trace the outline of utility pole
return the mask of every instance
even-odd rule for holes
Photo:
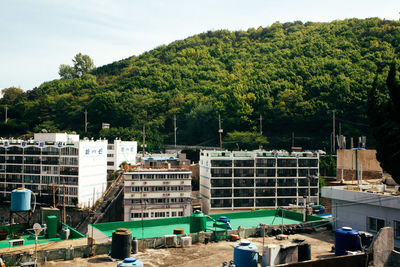
[[[66,191],[65,183],[63,180],[63,188],[64,186],[63,191],[63,221],[65,225],[66,223],[66,206],[65,199],[66,201],[66,197],[65,193],[66,195],[65,189]]]
[[[259,117],[260,123],[260,135],[261,137],[263,133],[262,128],[262,114],[260,114],[260,119]]]
[[[339,136],[343,135],[341,133],[341,122],[339,122]]]
[[[174,145],[176,150],[177,141],[177,137],[176,132],[177,134],[176,119],[176,115],[174,115]]]
[[[332,126],[333,130],[332,143],[332,151],[334,154],[336,150],[335,137],[336,139],[335,128],[335,111],[333,111]]]
[[[8,107],[6,103],[5,108],[5,124],[7,124],[8,119],[7,115],[8,117]]]
[[[222,127],[221,124],[221,117],[219,113],[219,128],[218,132],[219,132],[220,145],[220,149],[222,152],[222,137],[223,129],[220,127]]]
[[[87,121],[87,111],[86,108],[84,112],[85,118],[85,133],[87,133],[87,126],[88,122]]]
[[[292,149],[294,146],[294,141],[295,135],[294,137],[294,132],[292,132]]]
[[[144,158],[145,155],[145,146],[146,148],[145,139],[146,135],[145,128],[145,123],[143,126],[143,139],[141,147],[142,147],[142,154]]]

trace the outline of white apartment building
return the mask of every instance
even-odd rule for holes
[[[122,141],[118,139],[115,139],[113,144],[108,144],[107,149],[107,171],[116,171],[120,169],[119,165],[123,162],[127,162],[129,164],[134,165],[136,164],[137,148],[137,141]]]
[[[321,197],[330,198],[332,202],[332,212],[334,228],[351,227],[355,230],[369,232],[375,235],[381,228],[388,226],[394,228],[394,244],[396,248],[400,248],[400,197],[397,195],[399,190],[385,190],[385,185],[370,186],[372,185],[362,185],[362,191],[356,186],[345,186],[323,187],[321,190]]]
[[[204,150],[200,152],[200,193],[202,201],[202,209],[204,213],[217,212],[221,210],[227,210],[287,207],[304,205],[305,200],[308,196],[308,185],[310,179],[310,202],[318,205],[319,185],[318,178],[312,178],[308,179],[307,177],[317,177],[319,174],[319,153],[303,152],[294,153],[267,151],[260,150],[252,151],[226,151]]]
[[[107,173],[107,140],[79,140],[79,135],[62,133],[35,133],[33,140],[26,141],[17,139],[0,139],[0,196],[5,200],[10,199],[10,195],[12,190],[19,187],[24,187],[33,191],[37,197],[38,202],[44,202],[53,206],[53,189],[56,193],[57,203],[63,202],[65,192],[65,202],[67,206],[79,206],[83,207],[92,206],[96,200],[100,198],[107,185],[106,177]]]
[[[135,169],[124,174],[124,221],[147,219],[175,217],[182,216],[189,216],[191,213],[191,171],[181,165],[175,167],[171,167],[172,158],[165,159],[152,157],[148,159],[152,162],[151,167],[142,166]],[[179,162],[179,159],[175,158],[175,161]]]

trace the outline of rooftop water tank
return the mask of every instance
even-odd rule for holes
[[[112,234],[112,242],[111,253],[111,257],[115,259],[122,259],[129,258],[131,253],[131,247],[132,233],[128,229],[122,228],[120,228],[115,230]]]
[[[251,242],[246,240],[242,240],[241,242],[234,247],[234,263],[236,267],[257,267],[258,257],[258,250],[256,246],[252,243]]]
[[[207,218],[201,211],[197,210],[195,212],[190,215],[190,233],[196,233],[201,231],[205,231]]]
[[[11,211],[29,211],[31,208],[31,194],[32,194],[31,190],[23,188],[17,188],[19,189],[14,189],[11,193]]]
[[[335,254],[336,256],[347,255],[346,251],[356,251],[361,249],[359,233],[358,231],[354,230],[350,227],[344,227],[337,229],[335,232]]]
[[[139,260],[138,260],[135,258],[125,258],[123,261],[119,262],[117,266],[120,267],[131,267],[129,266],[143,267],[143,262]]]

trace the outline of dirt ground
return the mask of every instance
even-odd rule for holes
[[[207,244],[195,244],[188,248],[149,249],[132,256],[144,262],[144,267],[165,267],[169,266],[180,267],[188,266],[195,267],[215,267],[222,266],[222,262],[233,260],[233,256],[234,246],[240,241],[232,242],[221,241],[217,243],[212,242]],[[274,237],[265,237],[265,244],[281,244],[286,243],[295,239],[303,239],[311,244],[312,259],[317,259],[335,256],[331,251],[334,241],[333,233],[329,231],[323,231],[310,234],[301,234],[290,235],[288,240],[278,240]],[[75,266],[116,266],[118,262],[113,262],[105,255],[99,255],[91,258],[78,258],[71,261],[54,261],[45,263],[39,266],[55,266],[59,267],[68,266],[68,267]],[[247,238],[258,247],[259,253],[262,253],[263,238]]]

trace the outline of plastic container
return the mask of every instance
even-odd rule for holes
[[[128,267],[132,266],[143,267],[143,262],[139,260],[138,260],[135,258],[125,258],[125,259],[117,264],[118,267]]]
[[[207,217],[200,211],[196,211],[190,215],[190,233],[195,233],[206,230],[206,225]]]
[[[347,255],[346,251],[354,251],[361,250],[361,248],[359,232],[349,227],[344,227],[337,229],[335,232],[335,254],[336,256]]]
[[[23,188],[17,188],[19,189],[14,189],[11,193],[11,211],[29,211],[31,208],[31,194],[32,194],[31,190]]]
[[[132,234],[128,229],[122,228],[120,228],[115,230],[112,234],[112,242],[111,253],[111,257],[115,259],[122,259],[129,258],[131,253],[131,248]],[[136,265],[131,265],[134,266]]]
[[[46,225],[47,223],[47,237],[50,238],[55,238],[57,237],[58,221],[56,216],[47,216]]]
[[[234,263],[236,267],[257,267],[258,257],[258,250],[256,246],[252,243],[251,242],[246,240],[242,240],[241,242],[234,247]]]

